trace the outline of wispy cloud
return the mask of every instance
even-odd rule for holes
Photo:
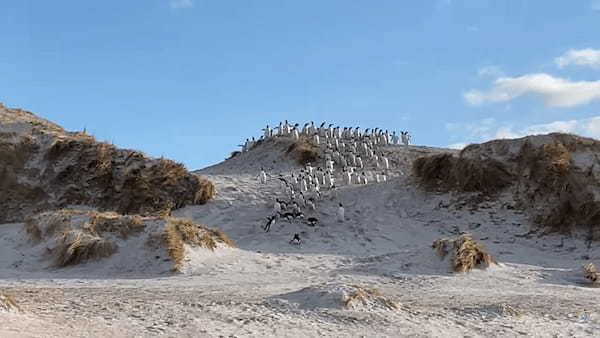
[[[513,124],[507,123],[501,123],[492,118],[485,119],[470,123],[450,123],[446,125],[446,129],[455,139],[460,138],[474,142],[484,142],[492,139],[515,138],[531,135],[545,134],[555,132],[572,133],[595,138],[600,139],[600,116],[595,116],[590,118],[575,120],[560,120],[542,124],[538,124],[522,127],[518,127]],[[448,146],[456,149],[469,142],[460,142]]]
[[[589,48],[577,50],[573,49],[568,51],[560,57],[555,58],[555,62],[559,68],[563,68],[570,65],[587,66],[594,68],[600,68],[600,50],[592,49]],[[600,11],[600,0],[598,5]]]
[[[446,146],[447,148],[461,150],[467,146],[469,144],[467,143],[462,142],[460,143],[456,143],[450,144]]]
[[[497,66],[491,65],[492,66],[487,66],[483,67],[478,70],[478,75],[484,77],[488,76],[495,77],[499,77],[504,76],[504,74],[501,68]]]
[[[529,74],[518,77],[502,77],[495,80],[492,88],[486,91],[478,90],[471,90],[463,94],[464,99],[471,105],[479,105],[487,103],[493,103],[509,101],[524,95],[533,95],[542,99],[546,105],[558,107],[570,107],[589,103],[600,98],[600,81],[584,81],[574,82],[567,79],[559,78],[543,73]]]
[[[175,9],[179,9],[190,8],[194,7],[194,3],[193,0],[169,0],[169,4],[171,8]]]
[[[591,9],[595,11],[600,11],[600,0],[592,0],[591,3]]]

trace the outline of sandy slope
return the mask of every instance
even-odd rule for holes
[[[595,245],[588,249],[583,238],[530,234],[527,217],[511,208],[513,201],[506,197],[484,203],[476,210],[461,206],[457,197],[449,194],[430,195],[418,190],[406,175],[412,158],[423,152],[441,151],[430,147],[392,148],[395,171],[388,183],[344,187],[321,200],[316,214],[322,224],[314,228],[298,223],[278,222],[268,234],[261,230],[265,217],[270,215],[274,196],[282,196],[281,184],[273,178],[263,185],[258,182],[256,169],[273,159],[269,155],[249,157],[245,167],[237,173],[235,163],[226,162],[202,172],[216,184],[219,192],[216,199],[203,206],[189,206],[174,213],[225,230],[240,248],[222,250],[188,266],[186,274],[174,276],[155,272],[119,273],[108,268],[98,274],[100,262],[62,270],[46,269],[43,262],[38,262],[19,224],[0,225],[0,290],[15,295],[24,313],[0,313],[0,336],[43,336],[56,337],[123,336],[258,337],[389,337],[410,336],[425,337],[482,336],[597,336],[600,332],[599,289],[590,288],[581,277],[581,263],[600,260],[600,251]],[[447,261],[440,261],[431,248],[432,240],[468,231],[481,240],[501,264],[462,275],[452,275]],[[345,309],[338,296],[352,285],[375,288],[399,305],[398,310],[370,304],[354,309]],[[346,207],[346,223],[335,222],[335,209],[340,200]],[[295,232],[303,238],[302,246],[287,244]]]

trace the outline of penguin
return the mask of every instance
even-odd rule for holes
[[[314,217],[311,217],[307,219],[307,225],[314,227],[315,226],[318,224],[318,219]]]
[[[328,180],[329,182],[329,186],[330,188],[334,188],[335,186],[335,179],[331,174],[330,172],[329,174]]]
[[[358,166],[359,167],[362,169],[363,168],[364,168],[362,159],[359,155],[357,158]]]
[[[299,140],[299,133],[297,129],[297,127],[295,127],[291,130],[293,131],[293,136],[294,140]]]
[[[339,202],[339,206],[337,212],[337,218],[338,222],[344,222],[345,220],[345,210],[341,202],[340,204]]]
[[[311,175],[313,174],[314,167],[312,167],[310,162],[306,164],[308,165],[307,166],[308,174]]]
[[[277,215],[274,215],[267,218],[267,222],[263,228],[265,232],[269,232],[271,227],[272,226],[276,223],[277,217]]]
[[[263,168],[261,168],[260,175],[260,183],[262,184],[266,184],[267,178],[266,173]]]
[[[314,197],[313,199],[312,197],[308,199],[307,203],[306,203],[308,208],[312,211],[316,211],[316,207],[314,203]]]
[[[345,171],[344,169],[345,172],[347,184],[350,185],[352,182],[352,175],[351,171]]]
[[[387,177],[385,173],[386,172],[382,172],[382,181],[385,182],[387,181]]]
[[[389,170],[389,161],[387,157],[383,156],[382,158],[384,166],[385,169],[388,170]]]
[[[362,174],[362,178],[363,182],[365,185],[368,184],[368,179],[365,172],[363,170]]]
[[[378,172],[376,175],[376,183],[380,183],[380,176]]]
[[[301,245],[301,241],[300,236],[298,233],[295,233],[289,243],[292,244]]]
[[[313,138],[314,142],[318,145],[320,145],[320,143],[319,134],[317,133],[315,133]]]

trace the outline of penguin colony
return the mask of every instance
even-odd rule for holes
[[[280,181],[285,198],[276,198],[273,205],[273,214],[268,216],[262,230],[269,232],[272,226],[282,219],[288,222],[301,222],[313,227],[319,224],[319,220],[313,216],[306,218],[304,214],[317,215],[318,203],[325,195],[332,199],[337,198],[337,187],[344,185],[364,184],[386,182],[390,172],[390,162],[382,148],[386,146],[410,145],[411,135],[405,131],[401,131],[399,136],[394,132],[377,128],[363,130],[359,127],[341,127],[323,123],[317,128],[313,122],[307,123],[301,128],[299,124],[291,124],[286,120],[273,129],[267,125],[262,131],[261,141],[277,137],[287,137],[297,141],[302,137],[312,140],[322,151],[321,165],[309,163],[303,168],[288,175],[280,174],[276,179]],[[336,218],[338,222],[345,222],[345,211],[342,203],[339,203]],[[254,137],[241,145],[243,153],[249,151],[257,142]],[[262,167],[258,179],[261,184],[266,184],[268,175]],[[299,234],[295,234],[290,243],[300,245],[301,241]]]

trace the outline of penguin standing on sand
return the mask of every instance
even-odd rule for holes
[[[266,173],[262,167],[261,169],[260,176],[260,180],[261,184],[266,184],[267,178]]]
[[[345,220],[345,210],[341,202],[340,204],[339,202],[339,206],[337,212],[337,218],[338,222],[344,222]]]
[[[387,170],[389,170],[389,161],[387,157],[382,154],[382,159],[384,168]]]
[[[352,182],[352,172],[349,170],[347,171],[344,169],[347,184],[350,185]]]
[[[308,208],[312,211],[316,211],[316,207],[314,203],[314,198],[310,197],[307,202],[307,204],[306,202]]]

